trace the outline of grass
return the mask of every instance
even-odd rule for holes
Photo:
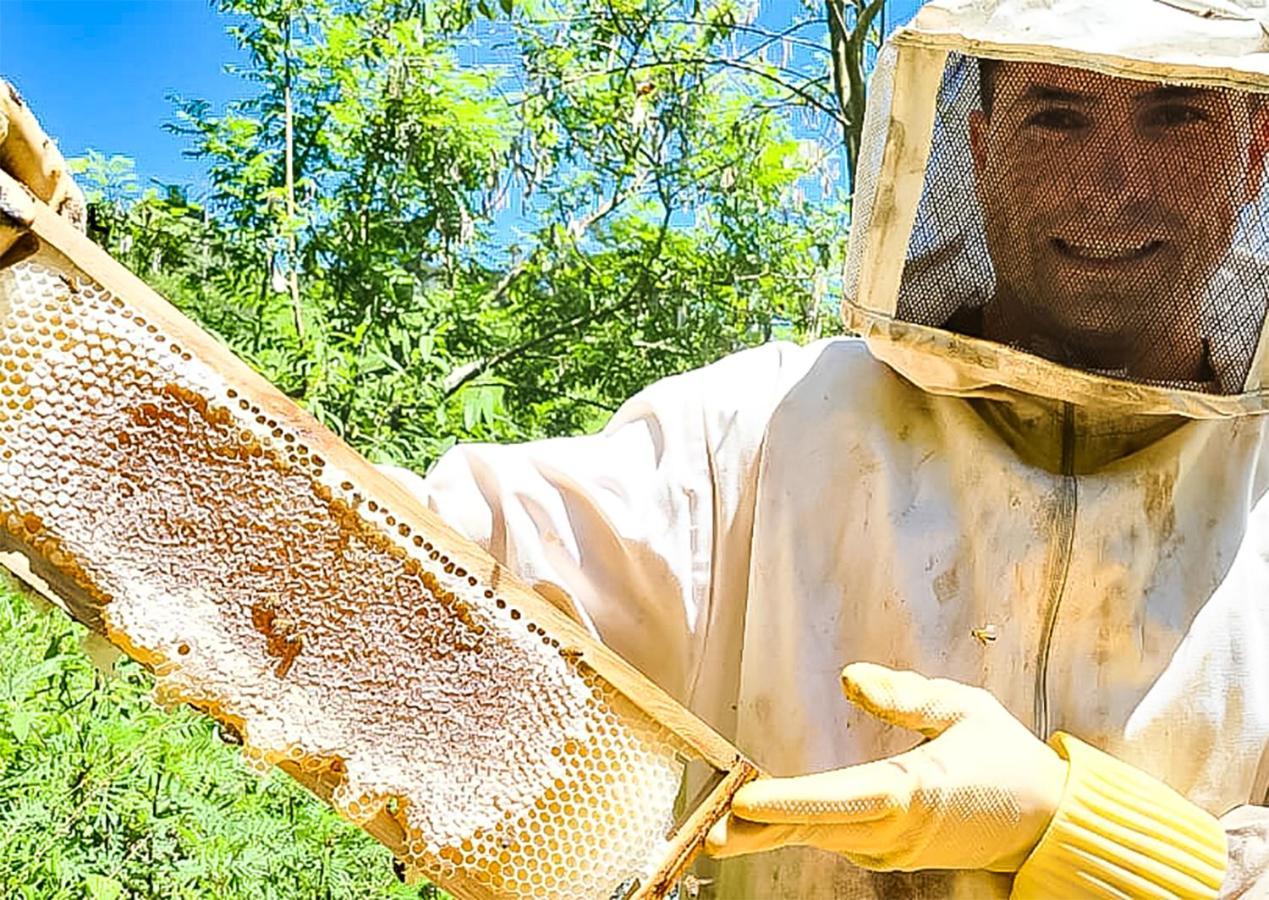
[[[112,678],[104,676],[81,646],[86,631],[59,611],[39,612],[23,594],[7,583],[0,585],[0,811],[0,896],[35,900],[145,898],[411,898],[443,896],[429,885],[408,887],[396,881],[390,853],[361,830],[340,820],[331,810],[277,769],[262,778],[246,768],[238,749],[219,741],[213,722],[187,708],[165,713],[149,699],[153,679],[138,665],[121,659]]]

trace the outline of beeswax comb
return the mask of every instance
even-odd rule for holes
[[[280,766],[388,846],[408,868],[463,898],[662,896],[672,887],[735,792],[756,770],[729,744],[468,540],[460,536],[10,178],[0,173],[0,217],[28,231],[0,270],[0,563],[154,672],[160,700],[194,705],[240,736],[249,762]],[[684,767],[695,760],[712,773],[696,801],[679,799]]]

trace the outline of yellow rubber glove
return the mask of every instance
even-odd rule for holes
[[[795,845],[808,845],[843,854],[857,865],[877,870],[960,869],[1017,870],[1043,835],[1062,798],[1069,764],[1031,733],[986,690],[867,663],[855,663],[842,670],[843,689],[851,701],[886,722],[919,732],[931,740],[895,757],[828,772],[797,777],[761,779],[738,790],[729,816],[717,823],[707,836],[706,851],[719,858]]]

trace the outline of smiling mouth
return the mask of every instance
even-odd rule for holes
[[[1164,246],[1164,240],[1133,241],[1097,239],[1078,242],[1070,242],[1054,236],[1052,242],[1062,256],[1082,263],[1101,264],[1122,264],[1139,262],[1152,256]]]

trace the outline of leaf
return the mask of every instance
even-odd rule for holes
[[[18,708],[13,713],[10,720],[10,729],[19,743],[25,743],[29,735],[31,723],[34,719],[34,715],[29,710],[22,708]]]
[[[117,900],[122,893],[123,885],[113,878],[97,874],[89,874],[84,881],[91,900]]]
[[[476,389],[469,389],[463,393],[462,413],[464,430],[469,432],[473,430],[480,419],[481,409],[481,392]]]

